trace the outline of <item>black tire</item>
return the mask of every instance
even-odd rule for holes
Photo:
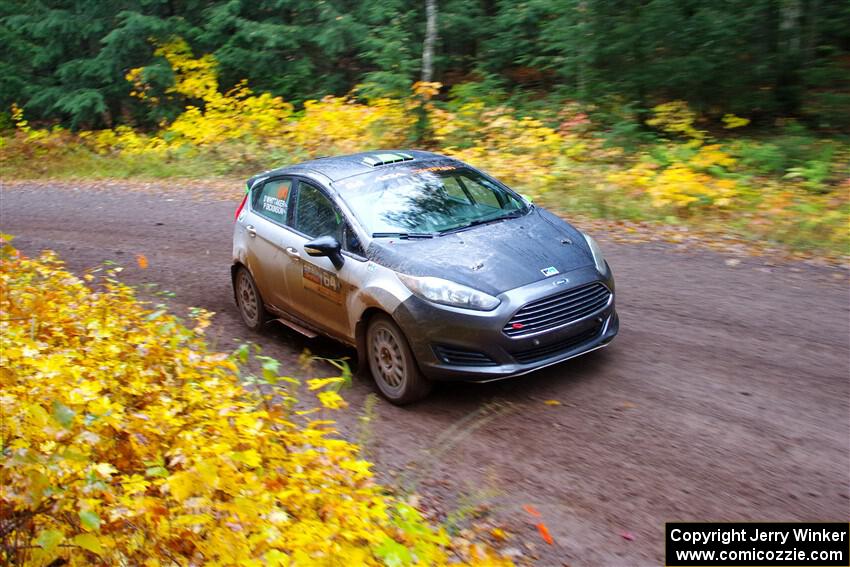
[[[369,322],[366,337],[366,356],[372,376],[382,395],[392,403],[398,405],[405,405],[423,398],[430,392],[432,384],[420,371],[404,334],[392,319],[384,315],[376,315]]]
[[[259,331],[268,319],[268,315],[264,307],[263,301],[255,282],[249,271],[243,267],[239,267],[233,281],[237,306],[238,306],[241,317],[246,326],[255,331]]]

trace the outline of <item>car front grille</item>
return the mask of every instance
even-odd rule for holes
[[[435,345],[434,348],[435,353],[442,362],[452,365],[459,366],[493,366],[498,364],[487,354],[481,352],[443,345]]]
[[[510,337],[519,337],[535,334],[563,326],[583,318],[606,306],[610,300],[611,292],[606,286],[599,282],[595,282],[590,284],[567,290],[529,303],[522,307],[508,322],[503,328],[503,332]]]
[[[533,362],[544,359],[569,350],[598,336],[602,328],[602,324],[597,324],[589,329],[576,335],[560,341],[550,344],[536,347],[513,353],[512,354],[517,361],[524,364]]]

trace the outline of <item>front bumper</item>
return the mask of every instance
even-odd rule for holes
[[[484,382],[517,376],[570,359],[605,346],[615,337],[619,329],[619,320],[615,309],[613,277],[610,272],[601,276],[593,267],[582,268],[500,294],[501,304],[494,310],[487,313],[438,305],[413,296],[399,305],[393,315],[405,333],[422,372],[429,378],[436,380],[455,380]],[[611,291],[610,301],[600,309],[566,325],[539,334],[510,338],[503,331],[507,322],[522,306],[558,292],[562,288],[554,289],[556,281],[569,279],[569,290],[599,281]]]

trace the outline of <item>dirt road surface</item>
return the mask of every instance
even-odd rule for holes
[[[850,303],[846,272],[800,265],[770,266],[761,258],[734,259],[706,251],[676,252],[662,244],[615,244],[600,234],[603,246],[616,275],[622,333],[608,349],[521,378],[488,385],[442,384],[428,400],[405,409],[378,402],[374,423],[364,431],[357,417],[373,387],[361,379],[345,394],[352,407],[342,419],[342,433],[355,439],[371,433],[368,449],[387,482],[403,482],[457,517],[484,503],[511,534],[508,544],[542,565],[662,565],[664,521],[849,520],[850,514]],[[193,182],[64,184],[4,183],[0,230],[16,235],[16,246],[30,256],[44,249],[55,249],[77,273],[110,260],[124,265],[123,280],[134,285],[153,283],[175,294],[169,303],[178,314],[193,305],[218,312],[211,337],[222,351],[245,341],[257,342],[295,375],[305,375],[296,362],[304,349],[330,357],[353,356],[350,351],[327,339],[308,340],[275,324],[259,335],[244,328],[233,303],[229,277],[232,219],[240,193]],[[538,508],[556,543],[544,544],[522,507],[528,503]],[[145,271],[136,265],[135,256],[144,253],[150,265]],[[333,375],[321,364],[313,369],[316,374]]]

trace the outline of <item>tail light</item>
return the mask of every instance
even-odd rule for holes
[[[234,217],[234,222],[237,220],[245,205],[249,194],[246,190],[246,192],[240,204],[236,210]]]

